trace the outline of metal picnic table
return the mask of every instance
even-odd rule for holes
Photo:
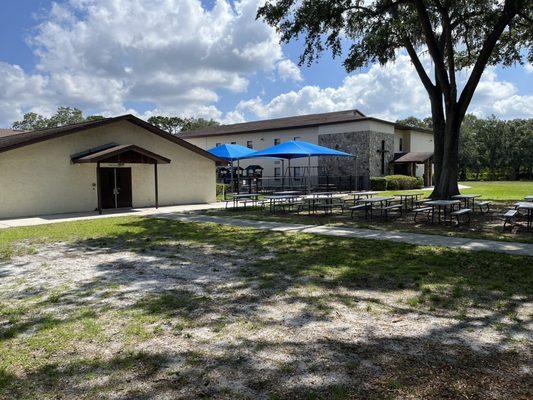
[[[350,196],[353,198],[353,202],[354,204],[360,199],[363,197],[367,198],[372,197],[380,192],[374,191],[360,191],[358,192],[350,192],[343,194],[346,196]]]
[[[527,202],[533,202],[533,195],[527,195],[529,196],[525,196],[524,199]]]
[[[403,193],[405,194],[401,194],[395,195],[400,198],[400,202],[404,205],[406,210],[409,210],[414,208],[414,203],[419,197],[423,195],[423,193]]]
[[[273,192],[273,195],[283,196],[286,195],[297,195],[301,193],[300,191],[281,191],[277,192]]]
[[[442,221],[441,213],[444,217],[444,222],[446,222],[447,211],[450,207],[452,210],[455,205],[460,205],[462,201],[458,200],[433,200],[425,203],[425,205],[430,206],[435,210],[437,207],[438,217],[438,221],[439,225]],[[433,212],[432,215],[432,222],[434,222],[434,216],[435,212]]]
[[[232,199],[233,201],[233,208],[238,208],[238,204],[239,200],[244,199],[248,199],[252,200],[253,203],[257,202],[257,200],[259,196],[259,194],[235,194]],[[244,208],[246,208],[246,202],[244,202]]]
[[[265,196],[264,198],[269,201],[269,211],[272,212],[276,209],[275,208],[276,203],[282,202],[288,200],[290,201],[295,199],[299,197],[296,195],[273,195],[271,196]]]
[[[331,193],[316,193],[302,197],[302,200],[307,203],[308,212],[310,215],[312,211],[314,212],[316,208],[315,206],[317,201],[324,200],[326,204],[331,204],[334,199],[342,199],[343,195],[336,193],[335,194]]]
[[[464,194],[462,195],[458,195],[452,196],[452,199],[463,201],[464,203],[465,208],[471,208],[474,213],[475,211],[475,199],[481,197],[481,195],[477,194]]]
[[[369,214],[371,220],[373,217],[373,205],[376,203],[380,203],[380,206],[383,206],[383,203],[387,203],[392,200],[394,200],[394,197],[370,197],[372,198],[360,199],[355,202],[360,203],[362,203],[366,205],[367,205]]]
[[[532,227],[533,223],[533,202],[526,201],[524,202],[519,202],[515,203],[515,205],[516,209],[521,210],[526,210],[527,214],[527,230],[530,231]]]

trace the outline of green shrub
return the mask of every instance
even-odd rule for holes
[[[378,177],[372,177],[370,180],[370,186],[372,190],[400,190],[419,189],[423,187],[423,179],[420,177],[414,177],[402,175],[388,175],[390,176]]]
[[[385,177],[371,177],[370,180],[370,187],[372,190],[376,190],[381,191],[386,190],[387,186],[387,182]]]
[[[228,189],[228,185],[227,184],[217,183],[216,186],[216,195],[218,199],[222,198],[227,190]]]
[[[418,189],[423,186],[423,182],[416,177],[401,175],[390,175],[385,177],[387,184],[387,190],[399,190]]]

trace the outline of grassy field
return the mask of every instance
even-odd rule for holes
[[[526,195],[533,195],[533,182],[531,181],[518,182],[514,181],[502,181],[498,182],[463,182],[462,184],[471,188],[461,190],[461,193],[468,194],[479,194],[486,199],[500,201],[510,201],[523,200]]]
[[[460,184],[468,187],[459,191],[463,194],[480,194],[484,200],[492,200],[504,202],[510,202],[519,200],[523,200],[526,195],[533,195],[533,181],[497,181],[477,182],[470,181],[466,182],[460,182]],[[402,193],[417,192],[427,193],[428,196],[432,191],[411,190],[413,191],[388,191],[383,193],[387,195],[394,195]]]
[[[0,263],[0,398],[192,398],[342,399],[365,398],[529,398],[533,391],[527,365],[530,360],[533,283],[533,264],[525,257],[407,245],[398,243],[269,232],[207,224],[195,224],[136,217],[121,217],[34,227],[0,230],[4,261]]]

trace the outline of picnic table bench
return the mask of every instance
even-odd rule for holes
[[[504,222],[503,228],[505,231],[505,229],[508,223],[511,226],[513,226],[516,219],[518,215],[518,210],[516,209],[509,209],[503,214]]]
[[[353,219],[354,215],[355,212],[360,211],[365,211],[365,219],[369,218],[368,217],[368,206],[365,204],[361,204],[357,205],[349,207],[349,209],[351,212],[350,218]]]
[[[414,213],[414,222],[417,223],[417,218],[419,214],[425,214],[426,216],[426,222],[429,222],[430,218],[432,215],[433,211],[433,207],[420,207],[412,210]]]
[[[451,212],[450,214],[452,218],[455,217],[457,221],[457,225],[460,225],[465,223],[469,223],[471,219],[471,214],[473,210],[469,208],[461,208],[463,209],[456,210]],[[461,221],[462,218],[462,223]]]
[[[457,199],[458,200],[432,200],[425,203],[424,204],[433,208],[431,215],[431,221],[434,222],[435,211],[436,211],[439,224],[443,222],[447,222],[447,216],[450,212],[454,211],[454,207],[461,204],[461,201]]]
[[[403,214],[403,210],[404,206],[403,204],[392,204],[381,207],[381,211],[385,219],[389,219],[389,212],[392,211],[399,211],[399,214],[400,218]]]
[[[371,198],[361,199],[357,200],[357,203],[364,204],[368,207],[367,215],[369,215],[371,220],[373,217],[374,205],[379,203],[380,207],[380,211],[382,212],[384,211],[381,211],[383,207],[389,205],[388,203],[393,200],[394,200],[394,197],[373,197]]]

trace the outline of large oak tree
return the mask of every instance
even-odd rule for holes
[[[350,41],[351,45],[344,60],[344,65],[348,72],[375,62],[382,64],[394,60],[400,50],[407,52],[430,99],[433,127],[435,139],[435,187],[432,198],[447,198],[459,192],[457,183],[459,135],[460,127],[484,70],[489,65],[502,64],[507,66],[527,59],[533,61],[532,41],[533,37],[533,0],[284,0],[269,0],[258,12],[258,17],[277,28],[284,43],[304,36],[305,46],[300,62],[310,64],[326,49],[330,49],[335,57],[341,54],[344,39]],[[433,68],[431,73],[427,72],[421,59],[421,52],[426,52],[431,57]],[[458,88],[457,71],[465,69],[470,72],[465,85]]]

